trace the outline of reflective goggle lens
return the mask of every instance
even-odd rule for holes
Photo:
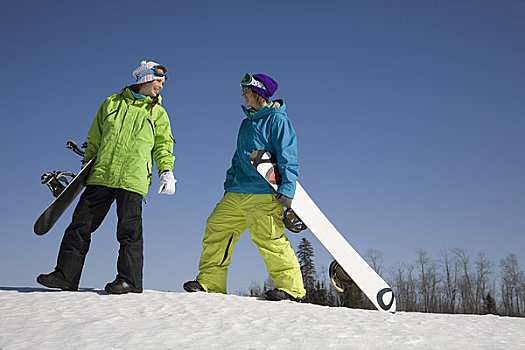
[[[251,75],[247,73],[246,75],[245,73],[245,75],[241,81],[241,85],[250,85],[250,83],[252,80],[253,79]]]
[[[157,65],[153,67],[153,69],[155,73],[164,76],[162,75],[167,75],[167,68],[162,65]]]
[[[156,65],[151,68],[142,71],[136,75],[136,80],[138,81],[143,77],[147,75],[153,74],[157,76],[164,77],[166,81],[168,79],[168,75],[166,67],[162,65]]]
[[[267,89],[263,83],[255,79],[248,73],[247,73],[241,81],[241,86],[253,86],[259,88],[263,90],[268,94],[268,90]]]

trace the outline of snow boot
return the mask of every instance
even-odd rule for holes
[[[274,301],[288,300],[298,302],[302,301],[301,300],[301,298],[296,298],[292,296],[286,292],[282,290],[275,288],[276,289],[265,291],[264,296],[267,300]]]
[[[37,278],[37,282],[42,285],[49,288],[57,288],[66,291],[78,291],[78,285],[72,285],[67,282],[63,277],[61,272],[54,271],[48,274],[40,274]]]
[[[125,294],[130,292],[135,293],[142,293],[144,289],[134,287],[124,280],[120,278],[116,278],[113,282],[109,283],[105,286],[105,291],[109,294]]]
[[[206,291],[198,281],[187,281],[189,282],[184,283],[183,288],[188,292],[204,292]]]

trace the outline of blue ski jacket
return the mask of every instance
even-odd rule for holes
[[[257,172],[250,162],[250,154],[255,150],[266,150],[276,155],[278,166],[282,181],[278,191],[288,197],[293,198],[295,193],[297,179],[299,175],[299,167],[297,159],[297,146],[296,135],[290,121],[287,117],[283,100],[275,100],[272,105],[263,108],[253,115],[244,105],[242,108],[247,117],[242,121],[237,138],[237,147],[232,160],[232,166],[227,170],[224,186],[225,192],[232,192],[250,194],[270,194],[275,192],[264,178]]]

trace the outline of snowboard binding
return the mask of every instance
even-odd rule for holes
[[[286,228],[290,231],[294,233],[299,233],[304,230],[308,228],[307,227],[291,208],[286,208],[286,209],[283,214],[283,221],[285,225]]]
[[[345,289],[349,288],[354,282],[346,272],[339,264],[335,259],[330,265],[329,272],[330,280],[335,289],[339,292],[343,293]]]
[[[54,197],[58,197],[62,192],[69,184],[70,180],[67,180],[69,176],[72,180],[76,175],[71,172],[67,171],[55,171],[51,172],[47,172],[41,176],[41,183],[47,185],[51,191]]]
[[[70,149],[71,150],[75,153],[83,157],[85,153],[82,149],[86,149],[87,147],[87,141],[82,144],[81,148],[79,148],[77,144],[73,141],[70,140],[66,142],[66,148]]]
[[[69,184],[71,180],[76,176],[74,173],[67,171],[54,171],[44,173],[41,177],[41,183],[47,185],[51,191],[54,197],[58,197],[62,192]],[[67,141],[66,148],[70,149],[75,153],[81,156],[84,156],[84,151],[81,150],[87,148],[87,142],[84,142],[80,148],[74,141]],[[68,178],[68,177],[72,179],[70,180]]]

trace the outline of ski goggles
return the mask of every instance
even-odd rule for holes
[[[166,67],[162,65],[156,65],[151,68],[143,71],[137,74],[137,78],[136,76],[137,81],[144,76],[151,74],[153,74],[160,77],[164,77],[167,81],[168,77],[168,73]]]
[[[261,89],[265,91],[267,93],[266,94],[270,95],[265,85],[261,82],[257,80],[251,75],[248,73],[246,73],[244,77],[241,81],[241,86],[253,86]]]

